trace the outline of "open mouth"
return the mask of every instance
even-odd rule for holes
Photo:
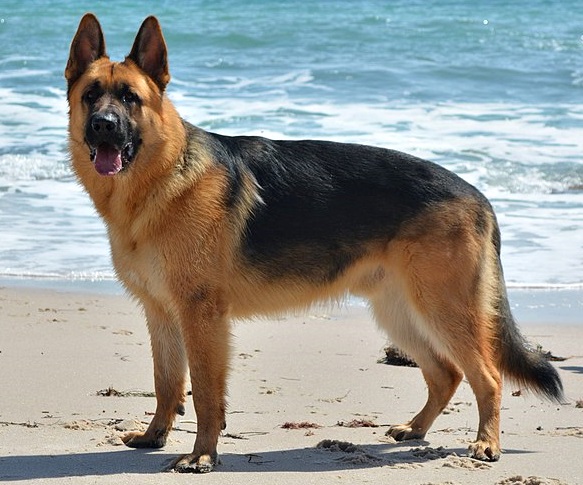
[[[120,149],[113,145],[106,143],[102,143],[95,147],[91,147],[90,156],[95,168],[100,175],[109,176],[115,175],[128,166],[135,154],[134,144],[130,142]]]

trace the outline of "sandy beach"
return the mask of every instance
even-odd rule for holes
[[[196,418],[190,402],[185,416],[178,419],[167,446],[161,450],[135,450],[124,447],[119,437],[126,431],[146,427],[155,409],[149,340],[141,311],[125,296],[4,287],[0,291],[0,482],[100,484],[200,483],[211,484],[359,484],[363,483],[442,484],[583,484],[583,409],[576,405],[583,397],[583,325],[570,324],[554,325],[521,323],[528,340],[568,360],[555,363],[564,381],[568,402],[562,405],[551,404],[507,384],[504,390],[501,437],[504,453],[499,463],[484,463],[467,458],[466,450],[476,431],[478,411],[469,385],[463,382],[453,400],[423,441],[397,443],[384,436],[389,424],[407,421],[425,402],[425,385],[418,369],[377,364],[388,342],[371,321],[366,308],[355,305],[329,309],[318,309],[298,316],[236,323],[234,331],[227,428],[218,442],[222,463],[215,472],[201,477],[161,472],[172,458],[193,448]]]

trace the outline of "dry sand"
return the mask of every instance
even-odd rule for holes
[[[514,386],[505,386],[502,415],[502,442],[504,453],[500,462],[491,464],[468,459],[466,449],[476,432],[477,412],[474,398],[466,381],[461,385],[449,408],[440,416],[424,441],[397,443],[384,436],[388,425],[409,419],[424,404],[425,388],[419,369],[377,364],[387,342],[371,321],[365,308],[352,307],[313,311],[308,314],[267,321],[241,322],[234,327],[234,348],[229,389],[228,427],[219,442],[222,465],[214,472],[203,477],[160,472],[178,454],[190,451],[195,437],[195,416],[190,402],[185,416],[179,419],[165,449],[151,451],[124,448],[119,437],[125,431],[146,427],[155,408],[149,340],[141,313],[127,297],[28,289],[0,288],[0,482],[98,484],[202,483],[209,484],[388,484],[583,484],[583,409],[576,407],[576,401],[583,399],[583,326],[522,326],[530,340],[570,359],[556,364],[564,381],[569,402],[563,405],[550,404],[530,395],[513,396]]]

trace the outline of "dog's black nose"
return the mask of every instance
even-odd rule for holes
[[[116,114],[109,112],[107,113],[97,113],[93,115],[90,122],[90,126],[93,131],[97,134],[102,135],[112,134],[116,132],[119,126],[119,119]]]

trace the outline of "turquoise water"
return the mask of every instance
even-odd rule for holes
[[[497,211],[503,235],[503,261],[508,282],[514,287],[583,288],[583,11],[576,1],[457,2],[451,1],[334,1],[312,2],[235,1],[177,2],[3,2],[0,8],[0,278],[28,277],[70,280],[114,279],[105,232],[86,196],[71,175],[65,150],[67,109],[63,76],[70,42],[83,12],[94,11],[103,25],[110,57],[121,60],[126,55],[143,18],[151,13],[159,16],[169,48],[172,79],[168,92],[186,119],[208,130],[231,134],[257,134],[277,138],[315,138],[373,144],[406,151],[435,161],[458,173],[486,193]]]

